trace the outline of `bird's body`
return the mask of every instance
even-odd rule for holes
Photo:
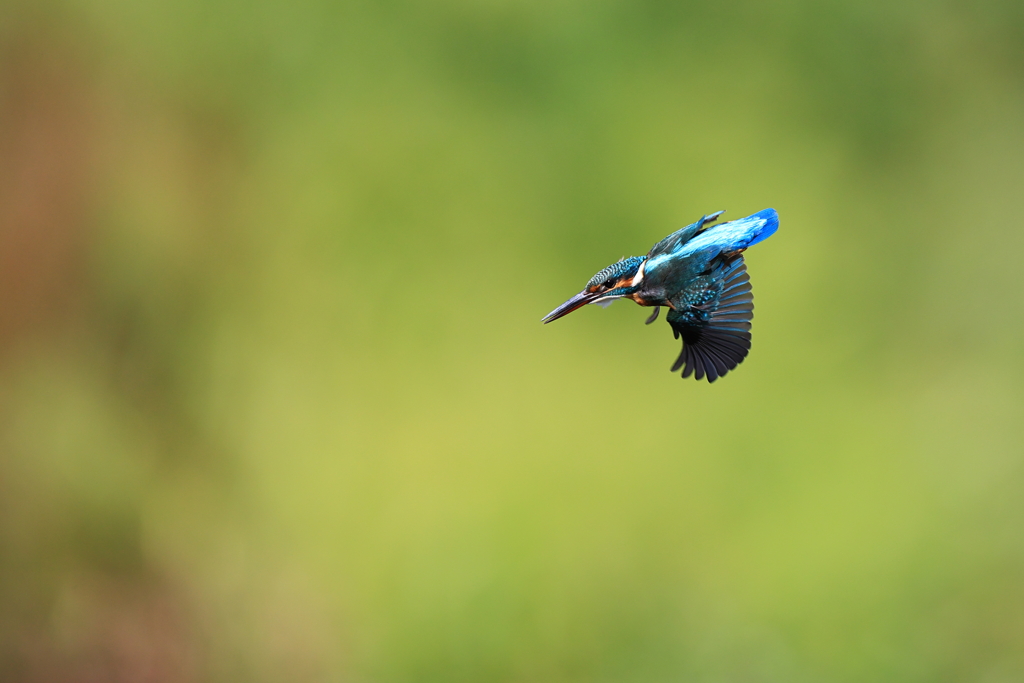
[[[657,243],[646,256],[624,259],[602,270],[589,281],[583,291],[547,315],[542,322],[550,322],[586,304],[610,302],[618,298],[630,298],[641,306],[668,307],[667,319],[676,337],[683,337],[683,349],[671,371],[683,368],[682,377],[692,374],[699,380],[705,377],[711,382],[736,367],[749,353],[753,300],[742,251],[774,234],[778,227],[778,216],[774,209],[766,209],[745,218],[710,226],[724,212],[717,212],[679,230]],[[661,308],[656,308],[647,323],[654,322]]]

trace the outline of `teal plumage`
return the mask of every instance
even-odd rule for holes
[[[543,323],[551,322],[589,303],[606,303],[618,298],[630,298],[640,305],[656,307],[647,324],[654,322],[662,305],[671,309],[666,317],[676,338],[682,338],[683,348],[672,369],[673,373],[682,368],[682,376],[714,381],[736,367],[749,353],[751,321],[753,317],[753,297],[742,253],[747,248],[771,236],[778,229],[778,215],[774,209],[766,209],[745,218],[717,225],[711,225],[723,212],[708,215],[670,235],[653,246],[646,256],[623,259],[596,274],[581,292],[544,317]]]

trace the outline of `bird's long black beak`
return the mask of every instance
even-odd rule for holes
[[[551,312],[542,319],[542,323],[548,323],[562,317],[583,306],[594,301],[602,295],[595,293],[591,293],[584,290],[567,301]]]

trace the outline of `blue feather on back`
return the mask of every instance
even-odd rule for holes
[[[776,232],[779,224],[778,215],[774,209],[768,208],[744,218],[714,226],[698,234],[687,242],[680,251],[680,254],[693,253],[710,248],[716,248],[723,251],[728,251],[747,248],[766,239]]]
[[[766,221],[757,234],[745,247],[749,247],[766,239],[775,233],[779,226],[779,219],[778,214],[774,208],[767,208],[752,215],[748,218],[754,218],[763,219]]]

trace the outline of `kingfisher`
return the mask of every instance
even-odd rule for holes
[[[747,355],[751,346],[751,321],[753,317],[753,296],[742,253],[748,248],[770,237],[779,228],[778,212],[769,208],[738,220],[715,224],[724,211],[702,216],[699,220],[671,234],[653,246],[647,255],[625,258],[601,270],[588,281],[584,289],[544,317],[542,323],[549,323],[587,304],[610,305],[615,299],[628,298],[642,306],[655,308],[645,323],[650,324],[656,320],[662,306],[669,308],[666,317],[676,339],[682,337],[682,351],[671,368],[673,373],[683,368],[681,376],[712,382],[736,367]]]

